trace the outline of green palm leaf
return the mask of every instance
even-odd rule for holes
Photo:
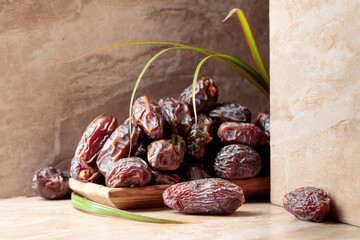
[[[128,42],[112,45],[92,51],[70,60],[58,63],[68,63],[72,62],[81,58],[95,53],[101,51],[115,47],[129,45],[146,45],[150,44],[150,45],[154,44],[169,45],[181,47],[199,52],[206,55],[211,55],[218,54],[219,56],[214,58],[232,69],[248,80],[253,79],[253,81],[249,81],[254,84],[254,80],[255,81],[262,85],[263,80],[261,76],[251,67],[241,60],[233,56],[202,48],[194,47],[188,45],[171,42],[155,41],[137,41],[135,42]],[[263,87],[265,91],[261,90],[265,95],[269,96],[268,90],[266,86]],[[222,55],[221,58],[220,54]]]
[[[261,75],[265,81],[265,83],[269,86],[270,82],[268,74],[262,59],[255,41],[250,27],[245,15],[243,11],[239,9],[232,9],[227,16],[223,21],[225,21],[230,17],[236,12],[239,21],[243,30],[243,32],[247,41],[249,48],[255,63]]]
[[[188,222],[176,221],[172,220],[160,219],[149,217],[144,216],[121,210],[107,206],[94,202],[88,200],[80,196],[74,192],[73,192],[71,196],[71,201],[72,205],[76,208],[87,212],[105,215],[110,216],[118,217],[126,219],[144,222],[155,223],[170,223],[177,224],[190,223]]]

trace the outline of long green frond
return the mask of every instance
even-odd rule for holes
[[[73,192],[71,196],[71,201],[72,205],[76,208],[87,212],[99,214],[116,217],[132,220],[144,222],[155,223],[172,223],[174,224],[187,223],[189,222],[176,221],[172,220],[160,219],[149,217],[144,216],[121,210],[100,204],[86,199]]]

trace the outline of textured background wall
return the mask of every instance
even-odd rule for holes
[[[272,155],[271,184],[271,201],[276,204],[281,205],[284,194],[300,186],[313,186],[322,188],[328,192],[332,200],[333,217],[342,221],[360,226],[360,203],[359,199],[360,165],[360,60],[360,22],[355,19],[360,19],[360,1],[280,1],[270,0],[270,27],[271,95],[271,139]]]
[[[186,0],[176,1],[156,0],[158,1],[115,0],[96,1],[86,0],[18,1],[0,1],[0,83],[1,87],[0,102],[0,197],[10,197],[20,195],[32,195],[29,185],[33,172],[40,167],[51,165],[65,169],[69,168],[69,162],[83,131],[92,119],[103,112],[117,116],[121,122],[126,118],[131,89],[144,64],[159,50],[161,46],[131,46],[115,48],[86,57],[70,64],[58,64],[55,62],[71,59],[87,52],[112,44],[129,41],[151,40],[180,42],[211,49],[237,56],[254,66],[240,27],[235,17],[224,23],[220,22],[231,8],[237,7],[245,10],[266,63],[268,63],[268,1],[245,1],[237,0],[219,1],[215,0],[199,1]],[[176,97],[184,87],[190,84],[195,67],[203,56],[189,51],[177,51],[161,57],[149,70],[143,79],[138,96],[146,94],[157,99],[166,96]],[[235,101],[248,106],[255,113],[269,107],[268,100],[254,87],[227,68],[212,60],[203,68],[202,75],[213,76],[220,90],[220,101]]]

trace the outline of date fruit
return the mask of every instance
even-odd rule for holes
[[[200,161],[204,160],[206,150],[207,146],[212,140],[213,139],[209,133],[207,132],[202,131],[202,129],[198,126],[194,125],[191,130],[187,140],[187,154],[186,154],[188,159],[191,159],[191,161]]]
[[[164,98],[159,100],[159,104],[161,108],[164,117],[172,133],[184,136],[188,133],[192,124],[192,121],[191,112],[188,107],[185,103],[173,98]]]
[[[303,187],[295,190],[285,195],[283,200],[283,204],[286,210],[293,214],[297,218],[302,220],[314,222],[323,222],[330,212],[330,199],[325,191],[321,189],[313,187]]]
[[[264,144],[267,142],[267,138],[263,131],[257,126],[253,124],[247,123],[242,123],[226,122],[221,124],[218,130],[218,136],[221,141],[226,144],[233,144],[237,143],[241,144],[245,144],[256,147],[256,146]]]
[[[146,96],[142,96],[136,100],[132,108],[132,120],[136,126],[140,126],[140,127],[146,134],[150,139],[155,140],[163,138],[164,118],[162,114],[161,109],[157,102],[150,98]]]
[[[111,135],[104,145],[100,152],[99,156],[96,162],[98,167],[99,171],[105,176],[108,171],[112,168],[115,162],[122,158],[128,157],[129,152],[136,147],[139,143],[141,138],[142,132],[140,128],[132,124],[132,128],[131,133],[132,135],[131,150],[130,147],[129,123],[127,119],[123,124],[118,127]]]
[[[258,114],[257,119],[255,123],[258,126],[262,129],[266,136],[267,136],[268,140],[270,139],[270,114],[266,111],[265,111]]]
[[[251,114],[250,110],[246,107],[236,103],[233,103],[229,104],[223,104],[210,111],[209,115],[217,124],[218,125],[224,122],[239,122],[237,123],[246,122],[250,122],[251,120]]]
[[[206,179],[202,179],[179,183],[167,188],[163,193],[163,200],[166,205],[182,213],[195,214],[226,215],[228,215],[233,213],[244,203],[245,199],[242,188],[226,180],[215,178],[208,178]]]
[[[111,170],[107,173],[105,178],[106,182],[106,186],[114,188],[117,187],[132,187],[143,186],[147,184],[151,181],[151,174],[150,169],[147,163],[143,160],[139,158],[135,157],[128,158],[124,158],[116,162]]]
[[[211,118],[207,117],[206,115],[200,114],[198,117],[198,123],[197,125],[193,124],[190,131],[189,135],[187,139],[187,147],[186,158],[192,161],[192,162],[196,162],[204,160],[206,149],[209,143],[213,140],[212,135],[213,129],[213,125],[214,123]]]
[[[92,121],[89,125],[84,132],[75,152],[75,157],[79,159],[85,163],[94,167],[95,167],[95,161],[100,151],[108,138],[117,127],[117,118],[104,114],[102,114]]]
[[[185,142],[181,136],[177,135],[173,135],[171,140],[164,140],[164,139],[152,142],[148,147],[148,151],[147,156],[148,161],[152,167],[157,170],[176,170],[180,166],[184,159],[185,152],[186,146]]]
[[[170,185],[178,183],[180,180],[180,179],[179,175],[174,173],[170,173],[158,171],[151,169],[152,176],[151,183],[149,184],[155,185],[164,184],[168,184]]]
[[[75,179],[80,181],[85,182],[99,183],[103,181],[103,177],[97,169],[90,166],[86,164],[79,159],[75,157],[74,157],[71,162],[70,172],[70,176]]]
[[[209,117],[203,114],[199,114],[197,120],[197,126],[204,132],[206,132],[209,133],[212,137],[213,133],[214,121]]]
[[[195,83],[195,99],[196,111],[199,113],[203,112],[209,109],[215,105],[218,98],[218,90],[214,82],[211,78],[207,77],[203,77]],[[192,93],[192,85],[188,86],[190,87],[185,88],[179,97],[179,100],[187,104],[191,112],[193,112]]]
[[[147,138],[143,136],[139,143],[132,151],[131,156],[138,157],[142,159],[146,159],[147,157],[147,148],[150,143],[151,143]]]
[[[70,196],[71,190],[69,187],[69,175],[67,172],[51,167],[48,167],[37,170],[35,173],[32,180],[32,188],[37,194],[46,199],[51,200],[68,198]]]
[[[229,179],[241,179],[254,177],[260,172],[261,168],[262,161],[258,153],[251,147],[246,145],[237,144],[227,145],[228,146],[223,147],[217,155],[214,162],[214,171],[216,175],[222,178]]]

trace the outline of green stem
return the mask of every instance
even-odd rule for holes
[[[181,47],[183,47],[187,49],[191,49],[206,55],[210,55],[219,54],[218,52],[202,48],[192,47],[188,45],[171,42],[155,41],[139,41],[135,42],[128,42],[112,45],[102,48],[96,50],[85,54],[71,60],[63,62],[58,63],[68,63],[97,52],[108,49],[114,47],[128,45],[135,45],[152,44],[156,44],[171,45]],[[219,61],[238,73],[245,78],[250,79],[246,76],[250,75],[252,78],[261,83],[263,81],[261,76],[253,69],[245,63],[239,59],[231,55],[223,54],[223,56],[226,56],[227,61],[220,57],[214,57]],[[269,96],[268,91],[264,90],[266,92],[262,91],[265,95]],[[244,70],[248,75],[243,74]],[[240,67],[243,71],[239,70]]]
[[[262,58],[260,54],[256,43],[253,36],[251,29],[244,13],[242,10],[237,10],[239,11],[236,11],[239,21],[241,25],[248,44],[252,55],[254,59],[255,63],[259,70],[261,75],[269,87],[270,82],[268,74],[263,62]]]
[[[197,66],[194,74],[192,88],[192,98],[193,106],[195,125],[197,125],[197,115],[196,110],[195,93],[195,88],[196,82],[198,78],[199,72],[201,67],[206,60],[212,57],[215,57],[219,55],[211,55],[202,59]]]
[[[264,80],[265,85],[266,84],[267,88],[269,88],[270,84],[269,76],[265,67],[262,59],[255,41],[250,27],[245,15],[243,11],[235,8],[230,11],[223,21],[223,22],[227,20],[229,18],[235,13],[236,13],[241,26],[245,37],[249,48],[255,63],[260,73],[260,74]]]
[[[74,207],[82,210],[88,212],[105,215],[110,216],[118,217],[126,219],[144,222],[155,223],[173,223],[177,224],[184,223],[190,223],[188,222],[176,221],[172,220],[160,219],[149,217],[144,216],[136,214],[130,212],[117,209],[107,206],[91,201],[88,200],[78,195],[74,192],[73,192],[71,196],[71,202]]]
[[[269,97],[269,89],[267,85],[263,82],[262,78],[257,78],[255,79],[252,75],[242,71],[238,68],[232,69],[237,72],[242,76],[252,83],[254,85],[267,96]],[[236,65],[236,67],[239,64],[242,64],[237,62],[238,59],[233,57],[229,55],[223,54],[217,54],[213,55],[208,55],[210,56],[214,56],[223,57],[228,59],[235,63]],[[214,57],[215,59],[218,57]]]

